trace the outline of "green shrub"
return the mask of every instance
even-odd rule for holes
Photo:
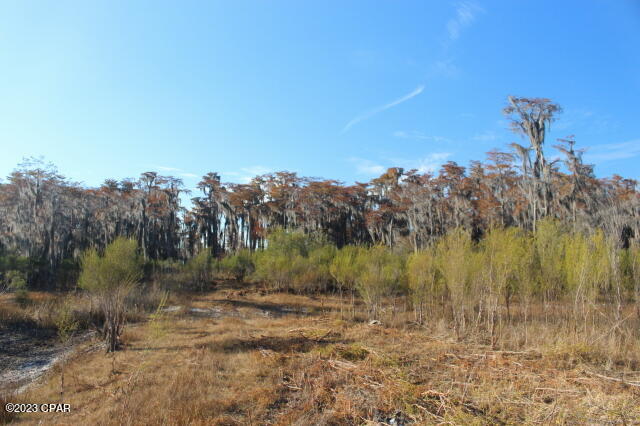
[[[409,292],[413,304],[418,314],[417,322],[422,323],[424,320],[425,307],[433,305],[435,300],[442,297],[444,293],[439,271],[437,267],[436,254],[433,249],[427,249],[411,254],[407,262],[407,273]]]
[[[457,333],[465,329],[471,309],[469,305],[471,290],[471,278],[475,263],[472,241],[469,232],[459,228],[450,232],[438,241],[436,248],[436,261],[448,294],[454,319],[454,323]]]
[[[402,257],[394,253],[385,246],[375,246],[368,249],[362,249],[357,256],[358,267],[361,271],[356,281],[357,289],[367,305],[369,309],[370,316],[375,319],[378,315],[384,298],[396,294],[403,289],[404,279],[404,261]]]
[[[580,233],[574,233],[566,236],[564,262],[564,268],[568,290],[573,299],[574,311],[574,317],[583,319],[585,329],[587,322],[588,316],[594,311],[596,300],[600,291],[609,288],[612,274],[611,261],[609,254],[612,248],[600,229],[591,236],[586,236]]]
[[[23,310],[30,302],[27,286],[27,282],[24,273],[20,271],[16,270],[11,270],[6,273],[5,279],[7,288],[11,289],[14,293],[15,300]]]
[[[299,292],[326,291],[333,282],[333,279],[330,273],[330,266],[337,249],[330,245],[324,245],[313,249],[308,254],[308,258],[301,255],[296,256],[291,266],[294,289]]]
[[[103,336],[107,344],[107,351],[113,351],[117,349],[124,324],[126,309],[125,299],[127,295],[142,277],[142,262],[138,252],[138,247],[136,241],[123,238],[118,238],[107,246],[102,257],[95,249],[86,250],[81,259],[81,272],[79,280],[79,287],[90,292],[94,297],[105,319],[103,330]]]
[[[266,250],[285,254],[299,255],[307,258],[309,254],[314,248],[324,245],[324,238],[318,235],[310,234],[306,234],[300,231],[288,231],[281,229],[276,229],[270,233],[267,240],[268,244]]]
[[[264,283],[274,290],[288,290],[292,284],[293,276],[292,264],[294,263],[297,256],[288,256],[284,253],[273,250],[266,249],[255,254],[255,271],[253,275],[253,279]]]
[[[23,273],[26,277],[26,275],[30,270],[32,266],[33,262],[30,258],[22,256],[18,256],[11,254],[0,256],[0,273],[6,275],[10,271],[17,271]]]
[[[357,261],[361,248],[356,246],[345,246],[336,252],[329,267],[329,271],[337,284],[340,291],[347,290],[353,291],[356,287],[356,282],[361,273],[360,265]]]
[[[513,227],[509,228],[495,228],[490,230],[482,241],[479,248],[481,280],[476,280],[481,283],[487,318],[487,326],[491,333],[492,343],[496,342],[495,330],[500,300],[503,300],[507,309],[507,317],[510,318],[510,306],[512,297],[520,291],[529,294],[532,290],[526,281],[532,272],[531,263],[533,245],[529,239],[520,229]]]
[[[243,281],[248,276],[252,274],[255,270],[254,260],[250,251],[246,249],[243,249],[232,255],[226,256],[217,262],[216,265],[217,272],[224,278],[230,278],[239,281]]]
[[[203,250],[187,262],[184,268],[190,282],[190,284],[201,291],[204,291],[206,285],[211,282],[212,262],[211,253],[209,249],[203,249]]]
[[[252,279],[265,283],[274,290],[294,290],[300,292],[316,290],[326,290],[332,280],[329,268],[335,252],[335,248],[327,244],[322,237],[315,235],[308,235],[298,231],[289,231],[277,230],[269,235],[267,248],[255,254],[255,271]]]
[[[564,265],[565,247],[567,231],[563,225],[559,222],[550,218],[546,218],[537,222],[533,240],[535,248],[535,260],[538,265],[539,276],[538,287],[539,294],[543,296],[544,300],[556,299],[563,295],[566,290],[566,276],[564,270]]]

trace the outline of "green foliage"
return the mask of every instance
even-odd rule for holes
[[[118,238],[107,246],[102,257],[95,249],[89,249],[82,255],[81,262],[82,268],[79,281],[79,287],[88,291],[93,295],[105,319],[103,330],[103,336],[107,344],[107,351],[115,351],[119,345],[119,339],[123,329],[126,309],[125,299],[127,295],[142,277],[142,262],[138,252],[137,242],[123,238]]]
[[[463,229],[457,228],[439,240],[436,246],[436,255],[437,263],[448,292],[456,326],[456,330],[460,331],[465,328],[469,309],[468,304],[468,295],[470,294],[471,274],[474,264],[473,244],[469,233]]]
[[[530,286],[523,286],[531,275],[532,244],[520,229],[511,227],[506,229],[498,228],[490,230],[482,241],[480,249],[482,269],[486,287],[491,295],[498,297],[503,297],[508,305],[510,298],[520,290],[527,292],[534,291]]]
[[[253,257],[250,251],[246,249],[243,249],[232,255],[227,256],[216,262],[216,269],[224,278],[231,278],[239,281],[243,281],[245,277],[249,276],[255,271],[255,267]]]
[[[308,257],[310,252],[314,249],[326,244],[325,239],[320,235],[310,234],[306,234],[300,231],[287,231],[279,228],[269,233],[267,250],[280,253],[287,253],[304,257]]]
[[[499,307],[500,301],[503,300],[507,311],[507,317],[510,318],[510,308],[512,297],[519,292],[526,296],[530,296],[535,290],[535,280],[531,280],[532,269],[531,264],[533,249],[533,245],[530,240],[519,228],[495,228],[490,230],[480,244],[478,255],[480,279],[478,280],[481,284],[480,294],[482,294],[486,314],[485,318],[487,327],[491,336],[491,343],[495,344],[497,340],[496,326],[501,314]]]
[[[356,286],[356,282],[361,273],[360,268],[361,264],[357,262],[358,257],[362,249],[356,246],[345,246],[336,252],[329,267],[329,271],[341,290],[354,290]]]
[[[565,261],[565,245],[567,241],[566,236],[567,232],[564,226],[559,222],[550,218],[546,218],[537,222],[536,231],[533,237],[535,249],[535,260],[539,267],[537,268],[539,272],[538,293],[543,295],[547,298],[555,298],[561,296],[565,288],[566,284]]]
[[[308,235],[298,231],[287,232],[282,230],[277,230],[270,234],[267,248],[255,254],[255,271],[253,275],[253,279],[264,283],[277,290],[294,290],[300,292],[319,290],[326,290],[332,281],[332,277],[330,273],[330,266],[336,251],[334,247],[326,243],[324,239],[315,235]]]
[[[27,286],[27,282],[25,277],[25,273],[18,270],[11,270],[6,273],[5,279],[6,287],[14,291],[15,300],[23,310],[30,302]]]
[[[27,284],[25,276],[23,272],[16,270],[12,270],[7,272],[5,279],[7,283],[7,287],[15,291],[22,290],[27,290]]]
[[[96,294],[107,293],[134,285],[142,278],[142,261],[139,255],[137,243],[133,240],[120,237],[107,246],[102,257],[95,249],[88,249],[81,257],[81,273],[79,279],[79,287]]]
[[[419,315],[418,322],[423,323],[425,305],[432,305],[435,299],[442,297],[444,294],[442,282],[436,259],[436,254],[433,248],[422,250],[410,255],[407,262],[407,276],[408,286],[412,302],[418,312]]]
[[[471,267],[473,266],[472,259],[473,255],[471,238],[468,232],[458,228],[449,233],[437,242],[436,249],[436,260],[449,293],[452,299],[462,302],[469,289]]]
[[[188,276],[191,284],[202,291],[203,291],[206,285],[210,283],[211,279],[212,265],[212,259],[210,249],[203,249],[195,256],[187,262],[184,269]]]
[[[6,276],[9,271],[18,271],[26,275],[32,268],[33,263],[31,259],[27,257],[8,254],[10,255],[6,255],[0,256],[0,273]]]
[[[272,250],[266,249],[255,254],[255,271],[253,275],[253,279],[264,283],[273,289],[278,290],[288,290],[292,282],[292,259],[284,254]]]
[[[401,255],[396,254],[385,246],[375,246],[368,249],[363,249],[359,252],[356,260],[360,273],[356,281],[356,286],[360,294],[369,308],[371,315],[375,318],[378,314],[384,297],[393,295],[398,293],[404,289],[405,276],[404,273],[404,260]]]
[[[600,290],[608,287],[611,270],[609,255],[610,248],[601,230],[590,236],[586,236],[580,233],[574,233],[566,236],[565,251],[565,271],[568,290],[574,297],[577,302],[590,303],[594,302]]]
[[[331,245],[323,245],[311,250],[306,257],[300,255],[296,256],[292,265],[293,273],[293,283],[296,290],[305,292],[314,291],[326,291],[329,286],[332,282],[332,277],[330,273],[330,266],[337,249]]]
[[[30,301],[28,291],[28,275],[33,269],[33,262],[28,257],[17,256],[9,254],[9,255],[0,256],[0,289],[7,289],[13,291],[17,303],[24,309]]]

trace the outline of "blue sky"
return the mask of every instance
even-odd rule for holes
[[[0,6],[0,141],[0,176],[7,176],[24,156],[43,156],[73,180],[96,186],[106,178],[134,177],[149,169],[182,177],[187,187],[194,187],[200,176],[212,170],[221,173],[224,181],[244,181],[253,175],[278,170],[298,171],[301,175],[341,179],[346,182],[366,181],[390,166],[430,170],[451,159],[466,166],[471,159],[484,159],[486,152],[517,140],[500,113],[509,95],[552,98],[564,108],[547,141],[550,152],[556,138],[574,134],[600,177],[616,173],[640,179],[636,164],[640,156],[640,125],[638,99],[640,92],[640,1],[632,1],[362,1],[90,1],[21,1],[3,2]]]

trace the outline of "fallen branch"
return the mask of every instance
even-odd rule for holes
[[[580,391],[576,390],[561,389],[551,388],[539,387],[534,389],[536,390],[534,391],[552,391],[560,393],[581,393]]]
[[[591,372],[587,371],[586,372],[587,374],[606,380],[612,381],[635,387],[640,387],[640,382],[630,382],[622,379],[606,376]]]
[[[337,360],[329,360],[328,362],[330,366],[337,369],[350,370],[357,368],[358,367],[354,364],[350,362],[341,361]]]

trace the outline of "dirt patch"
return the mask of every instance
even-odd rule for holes
[[[213,302],[229,307],[232,311],[236,311],[244,313],[249,316],[253,315],[254,316],[272,317],[277,318],[287,315],[309,316],[313,311],[308,307],[290,306],[261,301],[224,299],[222,300],[218,299]]]
[[[10,328],[4,327],[0,333],[0,393],[4,394],[15,393],[21,393],[30,385],[43,375],[57,363],[61,361],[72,352],[73,346],[88,339],[96,333],[88,332],[75,337],[69,345],[64,347],[57,342],[55,331],[46,329]]]
[[[281,306],[270,304],[231,300],[214,300],[215,305],[210,307],[187,307],[176,305],[168,306],[162,310],[166,313],[181,313],[189,316],[211,318],[222,318],[227,317],[244,318],[244,319],[257,317],[280,318],[286,315],[308,316],[311,312],[307,307]]]

